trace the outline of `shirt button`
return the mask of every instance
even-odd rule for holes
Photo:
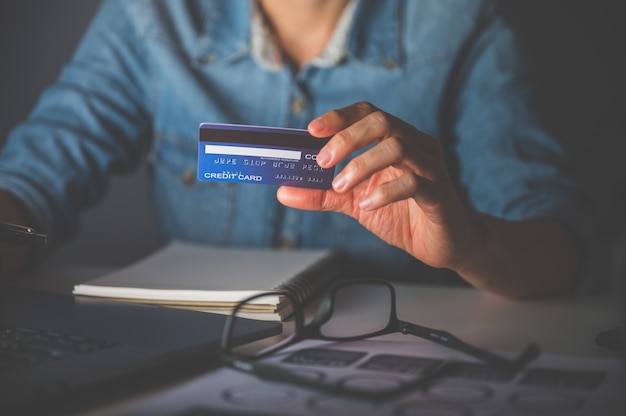
[[[291,239],[284,237],[283,236],[280,240],[279,248],[282,249],[292,249],[294,245]]]
[[[300,98],[297,98],[292,101],[291,106],[291,110],[294,114],[298,115],[302,113],[304,111],[305,107],[305,103],[304,99]]]
[[[384,60],[384,64],[386,68],[391,69],[393,69],[397,67],[397,66],[396,62],[392,59],[387,57]]]
[[[216,58],[217,57],[213,54],[208,54],[204,56],[203,56],[198,59],[198,63],[202,64],[200,65],[205,65],[209,64],[215,60]]]
[[[185,185],[191,185],[195,183],[195,179],[196,173],[194,168],[188,168],[182,175],[182,180]]]

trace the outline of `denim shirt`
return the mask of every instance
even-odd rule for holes
[[[64,68],[57,82],[46,90],[28,120],[13,131],[0,159],[0,187],[14,193],[31,209],[41,228],[57,241],[75,232],[80,211],[101,198],[111,173],[131,170],[147,156],[152,199],[164,240],[181,239],[217,245],[248,246],[341,247],[366,264],[384,268],[387,275],[414,276],[420,264],[407,254],[386,244],[349,217],[335,213],[293,210],[277,203],[273,186],[221,183],[200,183],[196,179],[198,124],[212,122],[303,128],[320,113],[365,100],[441,140],[449,167],[461,195],[473,209],[507,219],[554,218],[578,233],[586,207],[575,176],[568,174],[568,161],[561,145],[540,122],[531,105],[534,95],[532,74],[518,48],[516,34],[498,13],[497,2],[444,0],[362,0],[357,4],[344,59],[334,66],[308,65],[296,72],[288,65],[273,69],[263,68],[250,52],[251,5],[249,0],[205,1],[105,0],[71,61]]]

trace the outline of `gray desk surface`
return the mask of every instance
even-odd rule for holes
[[[489,349],[519,349],[531,341],[538,342],[544,352],[589,356],[609,357],[615,354],[595,345],[595,337],[599,332],[612,329],[620,324],[621,311],[618,299],[610,294],[600,295],[574,296],[524,301],[511,300],[495,295],[487,294],[470,288],[396,284],[398,317],[411,322],[448,331],[474,345]],[[60,266],[56,265],[24,277],[16,285],[30,287],[62,293],[71,293],[73,285],[101,275],[111,270],[103,267],[71,266]],[[400,340],[405,335],[399,335]]]
[[[537,342],[544,352],[590,356],[610,356],[614,354],[595,345],[595,337],[598,332],[615,328],[620,323],[620,308],[618,300],[608,295],[577,296],[527,301],[515,301],[465,288],[437,287],[423,287],[412,285],[397,285],[398,307],[398,316],[403,319],[448,331],[475,345],[489,349],[519,349],[531,341]]]

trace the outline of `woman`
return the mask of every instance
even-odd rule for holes
[[[75,55],[54,86],[46,91],[29,120],[14,130],[0,158],[0,220],[36,225],[58,242],[75,233],[79,211],[99,198],[111,173],[136,166],[147,146],[154,204],[164,240],[177,238],[222,245],[315,247],[340,247],[349,251],[362,269],[379,276],[421,279],[422,265],[451,270],[477,288],[515,298],[562,293],[572,289],[580,266],[577,261],[589,220],[579,179],[568,171],[568,156],[533,108],[537,92],[532,65],[519,46],[520,38],[497,1],[462,2],[441,0],[403,1],[274,0],[213,2],[110,1],[105,1]],[[333,136],[317,158],[321,168],[338,168],[331,191],[193,182],[198,124],[203,121],[306,128],[317,137]],[[55,178],[44,188],[37,178]],[[24,260],[10,255],[14,268]]]

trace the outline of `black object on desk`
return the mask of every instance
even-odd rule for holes
[[[8,223],[0,222],[0,244],[22,245],[37,246],[42,246],[47,244],[47,236],[44,234],[38,233],[31,227]],[[3,254],[0,249],[0,271],[2,271],[3,265]]]
[[[44,234],[38,233],[31,227],[7,223],[0,223],[0,243],[10,244],[29,245],[38,246],[47,244],[47,236]]]
[[[90,398],[99,403],[101,394],[110,394],[111,388],[120,389],[126,386],[136,389],[148,387],[158,379],[162,382],[169,382],[183,371],[198,371],[218,363],[210,363],[216,358],[226,316],[217,314],[64,295],[0,286],[0,337],[7,336],[0,340],[0,414],[50,414],[59,406],[91,406]],[[240,342],[247,342],[281,333],[281,323],[241,320],[237,337]],[[129,394],[122,390],[117,394]]]

